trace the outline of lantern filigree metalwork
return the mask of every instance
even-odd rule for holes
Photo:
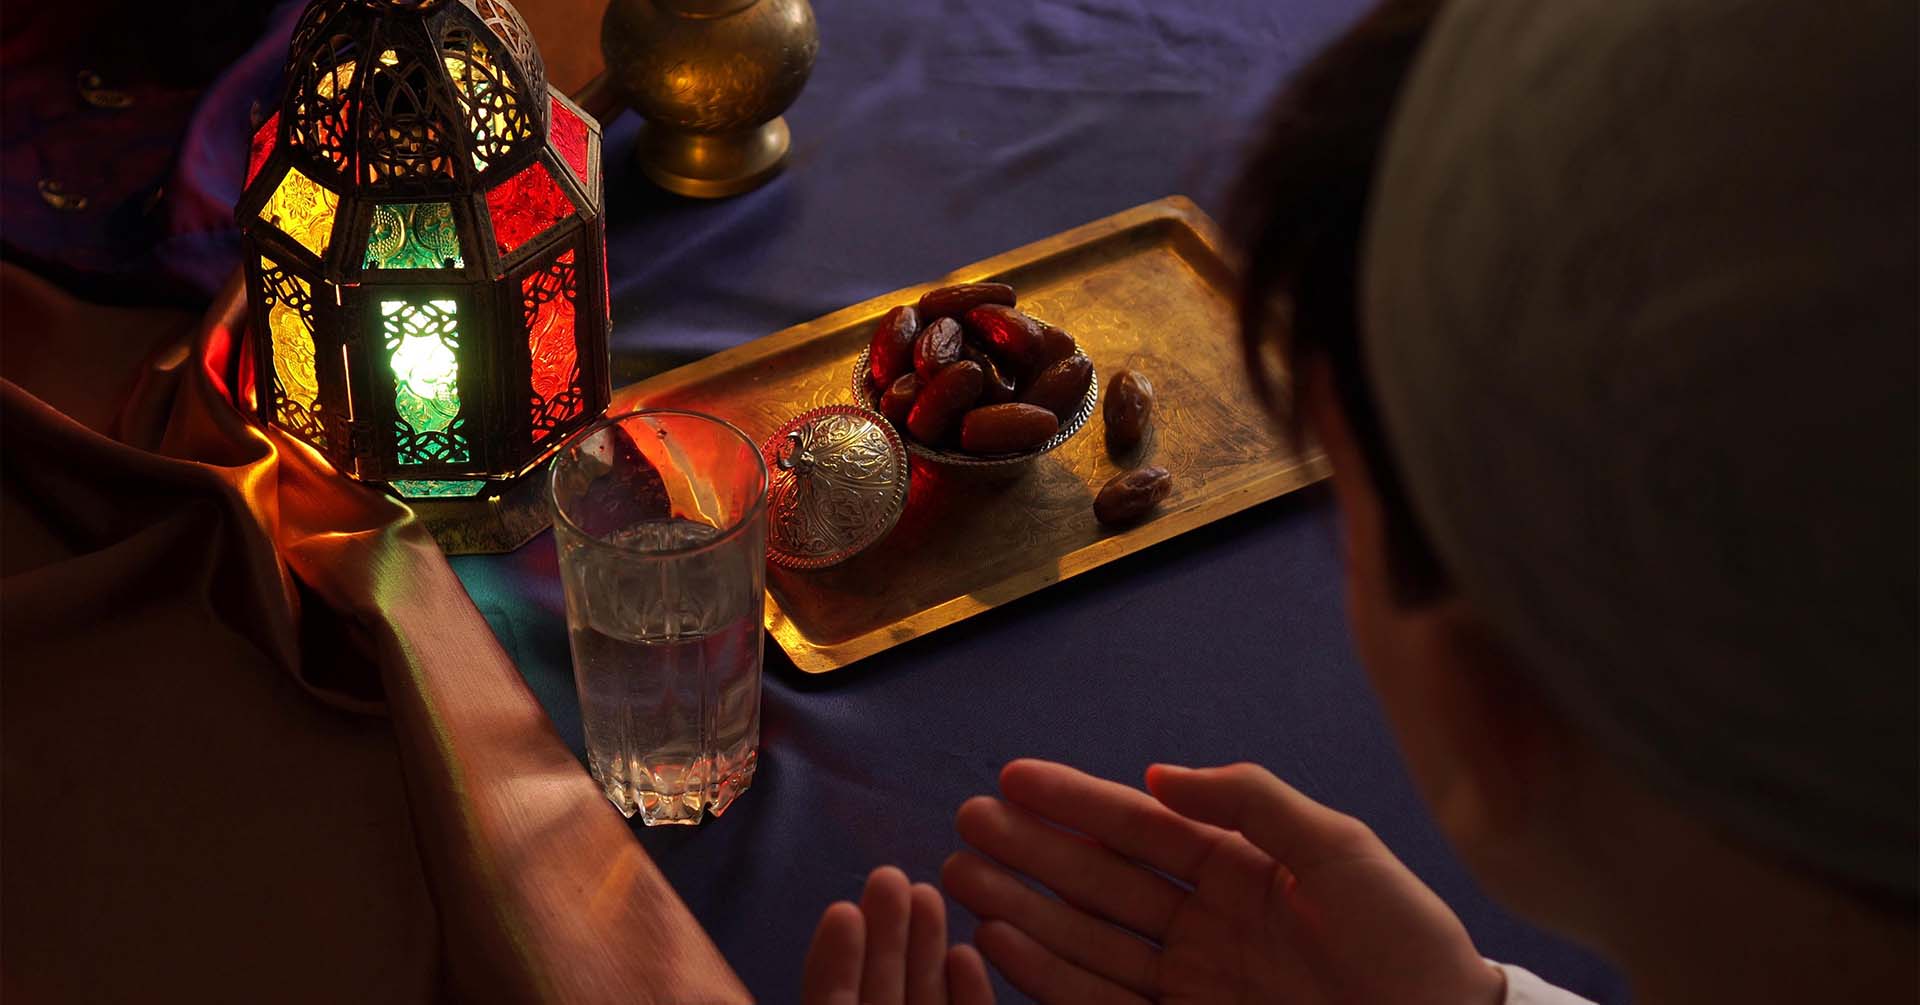
[[[245,189],[236,210],[243,234],[258,415],[315,448],[342,472],[416,499],[491,495],[547,458],[565,436],[603,412],[609,399],[607,341],[609,313],[601,200],[599,124],[546,84],[543,63],[523,21],[506,0],[314,0],[297,23],[288,54],[284,100],[253,137]]]

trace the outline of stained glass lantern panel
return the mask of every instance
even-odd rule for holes
[[[524,277],[522,301],[527,331],[531,379],[531,424],[533,441],[536,446],[550,438],[566,421],[580,414],[585,405],[581,381],[577,326],[578,285],[574,250],[568,249],[542,269]]]
[[[353,109],[349,97],[352,82],[357,70],[357,62],[348,58],[322,70],[316,66],[309,67],[313,72],[303,87],[296,88],[292,107],[291,139],[296,146],[311,152],[328,163],[336,170],[345,173],[351,161],[350,117]],[[323,51],[332,52],[329,44]]]
[[[444,110],[435,105],[431,66],[416,58],[405,58],[390,48],[380,54],[361,100],[363,141],[360,145],[363,180],[368,185],[388,186],[428,179],[452,179],[456,146],[448,131]]]
[[[553,145],[582,184],[588,184],[590,180],[588,130],[585,122],[557,96],[551,99],[550,133]]]
[[[319,381],[316,362],[314,303],[310,283],[264,256],[260,260],[262,296],[270,345],[273,415],[278,422],[310,442],[318,444],[323,437],[319,414]]]
[[[574,213],[573,205],[542,163],[535,162],[504,183],[489,191],[486,200],[498,251],[504,257]]]
[[[246,184],[250,186],[266,161],[271,155],[275,147],[280,116],[276,110],[256,132],[251,141],[248,171],[246,177]]]
[[[456,224],[450,204],[442,202],[411,204],[380,204],[374,210],[363,264],[365,269],[459,269],[464,267]]]
[[[259,212],[259,216],[317,256],[324,255],[328,246],[339,201],[337,194],[309,178],[296,167],[289,167],[278,186]]]
[[[461,425],[461,382],[459,370],[460,328],[459,304],[451,299],[425,298],[418,300],[382,300],[380,308],[385,346],[393,378],[397,461],[402,466],[445,463],[465,463],[471,460],[471,450]]]
[[[471,156],[475,171],[483,171],[508,156],[515,147],[533,137],[533,124],[503,67],[485,41],[463,27],[451,28],[443,42],[445,68],[452,81],[471,141]]]
[[[392,483],[393,488],[402,496],[410,499],[461,498],[477,495],[487,487],[488,483],[484,480],[401,480]]]

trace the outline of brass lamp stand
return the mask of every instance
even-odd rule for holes
[[[602,25],[602,48],[607,69],[578,95],[578,101],[604,124],[629,107],[646,119],[635,154],[648,178],[670,191],[695,198],[718,198],[748,191],[769,179],[783,166],[790,147],[790,132],[782,115],[807,82],[818,48],[818,30],[808,0],[610,0]]]

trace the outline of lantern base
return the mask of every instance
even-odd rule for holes
[[[649,179],[671,192],[694,198],[719,198],[746,192],[766,182],[783,168],[791,145],[789,127],[781,116],[759,126],[725,133],[702,133],[677,129],[649,121],[643,125],[635,153],[640,166]]]
[[[448,555],[497,554],[516,550],[551,526],[551,513],[547,493],[547,466],[544,462],[495,493],[461,498],[417,498],[404,500]]]

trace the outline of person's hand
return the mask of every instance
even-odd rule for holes
[[[1004,800],[981,796],[961,805],[956,821],[960,836],[978,852],[958,851],[942,869],[945,890],[982,919],[973,942],[1013,985],[1042,1002],[1361,1002],[1493,1005],[1504,996],[1504,977],[1479,957],[1458,918],[1359,821],[1322,806],[1253,764],[1203,770],[1155,766],[1146,776],[1151,795],[1053,763],[1023,759],[1009,764],[1000,775]],[[1057,894],[1056,900],[1022,882],[1024,875]]]
[[[886,865],[871,872],[859,905],[844,901],[829,906],[819,922],[804,967],[802,1000],[807,1005],[993,1005],[994,995],[982,959],[970,945],[948,947],[945,905],[938,890],[929,884],[911,884],[900,869]]]

